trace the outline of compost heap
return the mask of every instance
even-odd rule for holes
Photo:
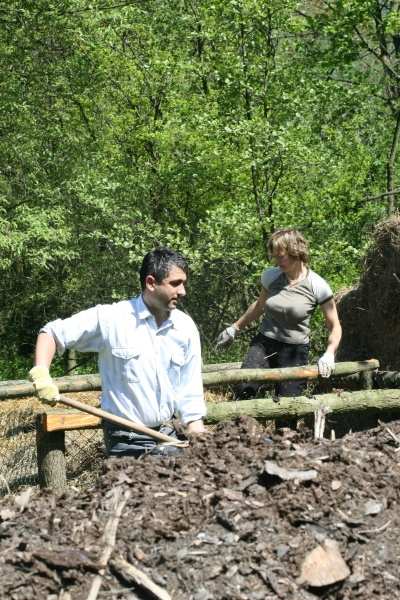
[[[0,500],[0,597],[11,599],[86,600],[102,560],[106,563],[99,593],[89,597],[121,599],[153,598],[183,600],[239,599],[243,600],[286,599],[291,600],[375,598],[392,600],[400,595],[398,565],[400,550],[400,518],[398,505],[400,497],[400,421],[368,431],[349,434],[337,441],[313,441],[309,433],[286,430],[271,434],[252,418],[244,417],[235,422],[220,423],[212,435],[193,442],[180,458],[105,459],[103,473],[95,486],[85,492],[73,488],[61,494],[29,488]],[[110,531],[119,511],[120,515],[114,543]],[[130,566],[139,570],[132,575]]]
[[[400,361],[399,343],[400,337],[400,215],[394,215],[378,224],[373,233],[370,249],[365,258],[363,271],[358,285],[337,295],[338,310],[343,329],[343,336],[337,356],[337,361],[356,360],[375,358],[380,360],[380,369],[400,371]]]

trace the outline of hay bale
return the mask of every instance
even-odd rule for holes
[[[372,236],[372,243],[364,261],[364,268],[358,285],[337,295],[338,310],[343,329],[343,337],[336,360],[343,361],[375,357],[380,361],[381,369],[400,371],[400,215],[396,214],[377,224]]]
[[[341,344],[337,353],[337,361],[362,360],[376,356],[371,354],[365,334],[365,328],[363,325],[366,313],[366,308],[363,303],[363,299],[358,285],[356,287],[340,291],[335,297],[337,304],[338,312],[343,331]]]

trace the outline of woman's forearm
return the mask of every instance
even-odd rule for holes
[[[246,311],[233,325],[240,331],[244,329],[251,323],[256,320],[258,320],[263,313],[265,308],[266,294],[265,292],[261,292],[260,297],[254,302],[250,305]]]
[[[332,329],[328,337],[327,346],[327,351],[329,351],[335,354],[339,345],[342,335],[342,329],[340,323],[338,322]]]
[[[325,321],[326,326],[328,330],[328,339],[327,344],[326,351],[335,354],[340,342],[342,335],[342,330],[337,311],[336,305],[333,299],[320,306],[324,315]]]

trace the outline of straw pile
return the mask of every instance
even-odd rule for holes
[[[364,261],[364,268],[358,285],[350,289],[344,290],[337,295],[338,310],[343,329],[343,336],[337,359],[341,361],[359,359],[376,358],[380,361],[381,369],[400,371],[400,215],[394,215],[377,225],[373,233],[372,243]]]

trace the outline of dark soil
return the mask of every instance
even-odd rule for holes
[[[97,598],[128,599],[156,597],[126,579],[114,562],[119,556],[137,567],[177,600],[245,599],[254,600],[274,599],[305,600],[320,597],[327,599],[394,599],[400,597],[399,563],[400,553],[400,475],[397,437],[400,433],[400,421],[368,431],[350,434],[337,441],[313,441],[309,432],[300,433],[289,430],[270,436],[255,420],[244,418],[235,423],[220,424],[211,436],[192,443],[182,457],[109,460],[104,462],[104,472],[96,486],[84,492],[72,488],[61,495],[30,489],[14,497],[9,496],[0,500],[0,599],[86,599],[105,545],[103,534],[113,513],[112,504],[117,488],[131,492],[120,517],[115,546]],[[351,573],[343,581],[323,588],[311,588],[297,582],[305,555],[327,538],[336,541]],[[275,462],[286,469],[317,470],[317,477],[311,481],[285,480],[265,473],[265,460]]]

